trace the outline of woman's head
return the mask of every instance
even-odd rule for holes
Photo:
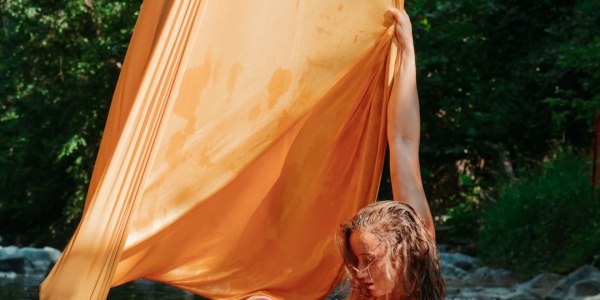
[[[372,204],[364,208],[351,220],[342,226],[341,250],[346,268],[358,293],[365,298],[372,298],[385,297],[391,299],[407,298],[412,299],[443,299],[444,289],[436,247],[414,210],[409,205],[392,201],[380,201]]]

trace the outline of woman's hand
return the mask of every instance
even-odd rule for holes
[[[387,11],[394,17],[396,22],[395,27],[395,35],[399,43],[399,51],[405,50],[414,51],[413,37],[412,32],[412,26],[408,15],[405,10],[399,10],[395,8],[392,8]]]

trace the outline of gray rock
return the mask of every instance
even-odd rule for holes
[[[483,286],[487,287],[496,286],[511,286],[517,282],[510,271],[503,269],[497,269],[486,267],[477,268],[473,273],[468,275],[464,278],[465,282],[471,285]]]
[[[550,290],[557,284],[562,277],[560,275],[552,273],[545,273],[538,275],[526,282],[517,285],[516,289],[524,293],[533,295],[537,297],[542,298],[547,295]]]
[[[600,280],[596,280],[592,279],[593,280],[583,280],[576,283],[572,285],[569,289],[566,299],[571,300],[581,300],[588,299],[595,296],[600,299]]]
[[[542,298],[535,296],[535,295],[519,291],[516,291],[509,294],[503,296],[498,299],[509,300],[538,300],[542,299]]]
[[[474,268],[475,262],[475,258],[463,254],[457,253],[451,253],[441,252],[440,255],[440,259],[441,269],[442,275],[446,283],[447,290],[455,289],[458,290],[465,287],[464,277],[467,277]]]
[[[457,299],[465,300],[463,299],[476,300],[495,300],[499,299],[514,300],[538,300],[539,298],[529,294],[509,288],[499,287],[490,288],[476,287],[462,289],[457,295],[447,295],[445,299]]]
[[[450,265],[465,271],[470,271],[475,268],[476,260],[475,258],[459,253],[446,253],[442,252],[440,255],[440,261],[442,266],[446,266]]]
[[[57,262],[58,256],[54,251],[45,249],[40,249],[28,247],[23,247],[25,248],[18,249],[17,253],[25,257],[24,273],[29,275],[38,274],[46,274],[52,266]]]
[[[32,248],[30,247],[18,248],[14,246],[0,248],[0,272],[13,272],[18,274],[33,275],[46,275],[60,257],[60,251],[50,247],[46,247],[42,249]]]
[[[16,254],[16,253],[18,249],[16,246],[10,246],[6,247],[0,247],[0,257],[4,256],[8,256],[11,255]]]
[[[42,249],[45,251],[49,254],[50,258],[53,262],[54,263],[56,263],[60,257],[62,253],[58,250],[54,248],[46,246]]]
[[[600,300],[600,270],[588,265],[582,267],[565,277],[552,273],[543,273],[525,282],[517,284],[517,277],[507,270],[484,267],[476,268],[476,259],[459,253],[440,253],[442,274],[446,282],[446,299],[467,300],[540,300],[544,299],[551,300],[565,299],[570,300]]]
[[[0,279],[13,279],[17,278],[17,274],[14,272],[0,272]]]
[[[454,299],[459,300],[463,300],[467,299],[472,300],[495,300],[499,299],[514,300],[540,300],[541,298],[535,296],[522,291],[515,290],[514,288],[500,287],[490,287],[486,288],[482,287],[468,287],[457,290],[451,290],[447,293],[445,298],[449,300]]]
[[[22,255],[26,257],[27,259],[32,260],[50,260],[50,254],[42,249],[41,249],[30,247],[24,247],[17,250],[17,253]]]
[[[590,281],[600,281],[600,271],[594,267],[589,265],[586,265],[581,267],[564,278],[560,280],[556,286],[551,290],[545,298],[547,300],[556,300],[565,299],[568,294],[572,293],[571,287],[575,285],[579,282]]]
[[[446,288],[449,289],[455,287],[460,288],[465,286],[463,278],[470,274],[465,271],[461,269],[451,265],[441,265],[442,276],[446,284]]]
[[[508,296],[513,294],[514,292],[507,288],[495,287],[497,288],[470,287],[472,288],[466,288],[461,290],[457,295],[446,297],[446,299],[475,299],[480,300],[503,299]]]

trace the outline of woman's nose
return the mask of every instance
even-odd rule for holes
[[[357,268],[357,278],[362,279],[367,277],[368,276],[367,269],[368,268]]]

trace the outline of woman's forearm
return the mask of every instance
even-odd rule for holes
[[[416,68],[414,51],[411,46],[410,48],[402,48],[398,53],[400,64],[395,74],[390,99],[388,110],[388,138],[393,139],[399,139],[405,141],[412,141],[419,142],[420,134],[420,120],[419,103],[416,80]]]

